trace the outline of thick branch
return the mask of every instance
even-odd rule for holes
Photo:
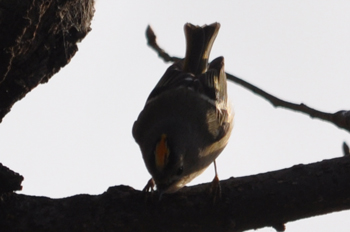
[[[327,113],[319,111],[309,107],[303,103],[299,104],[296,104],[285,101],[278,98],[251,84],[231,74],[226,73],[227,79],[232,81],[248,89],[267,100],[276,107],[282,107],[307,114],[311,117],[321,119],[330,122],[334,124],[340,128],[344,129],[350,132],[350,111],[341,110],[335,113]],[[156,51],[159,56],[166,62],[174,62],[180,59],[176,57],[172,57],[161,48],[159,46],[156,41],[156,36],[154,32],[150,26],[148,26],[146,32],[146,36],[149,46]]]
[[[13,192],[11,191],[21,190],[22,188],[21,184],[23,180],[23,176],[19,175],[19,174],[14,172],[8,168],[4,166],[0,163],[0,198],[3,193]]]
[[[50,1],[44,0],[2,0],[0,3],[0,122],[5,115],[9,112],[13,104],[25,96],[30,91],[39,84],[47,82],[60,68],[66,65],[74,55],[77,50],[76,43],[82,40],[90,30],[90,24],[94,11],[93,0],[54,0]]]
[[[221,181],[222,197],[214,205],[209,192],[210,184],[206,184],[185,188],[176,194],[164,195],[159,202],[157,194],[144,193],[125,186],[112,187],[106,192],[99,196],[79,195],[62,199],[52,199],[14,194],[4,195],[0,205],[0,227],[7,231],[84,231],[88,232],[97,231],[240,231],[268,226],[283,228],[283,224],[287,222],[350,208],[350,160],[347,156],[307,165],[299,165],[286,169],[252,176],[237,178]]]

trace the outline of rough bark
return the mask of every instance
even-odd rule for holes
[[[4,166],[0,163],[0,196],[4,193],[10,192],[18,190],[21,190],[22,188],[21,184],[23,180],[23,176],[19,175],[19,174],[14,172],[8,168]]]
[[[348,156],[306,165],[297,165],[287,169],[252,176],[237,178],[232,178],[221,182],[222,196],[214,204],[209,191],[211,184],[206,184],[185,188],[176,194],[163,195],[160,201],[156,193],[144,193],[127,186],[110,187],[105,193],[96,196],[86,195],[78,195],[61,199],[52,199],[45,197],[28,196],[13,193],[3,194],[0,206],[0,227],[7,231],[84,231],[88,232],[101,231],[241,231],[269,226],[283,230],[283,224],[287,222],[350,208],[350,160]]]
[[[93,0],[0,0],[0,122],[9,111],[14,103],[22,98],[30,91],[39,84],[47,82],[52,76],[68,63],[77,51],[77,47],[76,43],[82,40],[90,30],[90,23],[94,13]]]

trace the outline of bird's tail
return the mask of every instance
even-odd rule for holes
[[[185,34],[186,38],[186,55],[184,60],[183,71],[191,73],[195,75],[199,75],[207,71],[208,61],[211,49],[217,35],[220,27],[220,23],[214,23],[209,25],[205,25],[201,27],[199,26],[195,26],[187,22],[184,27]]]

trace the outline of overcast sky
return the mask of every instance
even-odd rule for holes
[[[0,125],[1,162],[25,177],[22,193],[59,198],[81,193],[101,194],[110,186],[124,184],[141,190],[150,177],[143,162],[140,151],[131,134],[132,125],[142,108],[148,95],[168,66],[146,44],[144,33],[148,23],[152,26],[158,37],[158,43],[171,55],[183,57],[185,52],[183,25],[187,22],[200,25],[221,22],[221,28],[210,57],[224,56],[226,71],[242,78],[278,97],[296,103],[303,103],[320,110],[331,112],[349,108],[350,62],[350,1],[344,1],[208,1],[200,0],[183,1],[132,1],[98,0],[96,4],[96,13],[91,25],[92,30],[79,46],[79,50],[70,63],[47,83],[36,88],[15,105]],[[217,161],[218,171],[220,179],[250,175],[290,167],[301,162],[305,164],[342,156],[342,141],[350,142],[349,134],[328,123],[289,110],[273,108],[266,100],[233,83],[228,83],[228,91],[235,114],[235,125],[229,144]],[[349,211],[307,219],[287,224],[287,231],[347,232],[350,226]],[[214,169],[211,165],[206,172],[193,181],[190,185],[211,181],[214,175]],[[259,231],[275,231],[271,227]]]

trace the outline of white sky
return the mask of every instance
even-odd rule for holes
[[[169,64],[165,64],[146,44],[144,33],[150,23],[158,36],[158,43],[172,55],[181,57],[185,54],[184,23],[209,24],[216,21],[222,24],[211,54],[211,59],[223,54],[227,72],[234,74],[285,100],[306,104],[317,109],[332,112],[349,108],[350,42],[350,1],[223,1],[185,0],[171,1],[133,1],[97,0],[96,11],[92,24],[92,30],[79,46],[79,50],[70,63],[50,80],[48,84],[40,86],[15,105],[0,125],[0,162],[24,176],[23,194],[63,197],[81,193],[101,194],[110,186],[123,184],[142,189],[150,177],[145,167],[138,147],[131,135],[132,125],[142,108],[148,95]],[[289,110],[273,108],[268,102],[235,84],[229,83],[229,93],[235,113],[235,127],[228,146],[217,161],[219,177],[223,179],[248,175],[290,167],[295,164],[316,162],[342,155],[342,141],[350,142],[348,133],[332,125]],[[344,232],[350,230],[349,212],[342,212],[286,224],[288,232],[311,231],[325,232],[331,231]],[[190,184],[196,184],[211,181],[214,174],[213,167],[209,167],[207,171]],[[274,231],[271,227],[259,231]]]

